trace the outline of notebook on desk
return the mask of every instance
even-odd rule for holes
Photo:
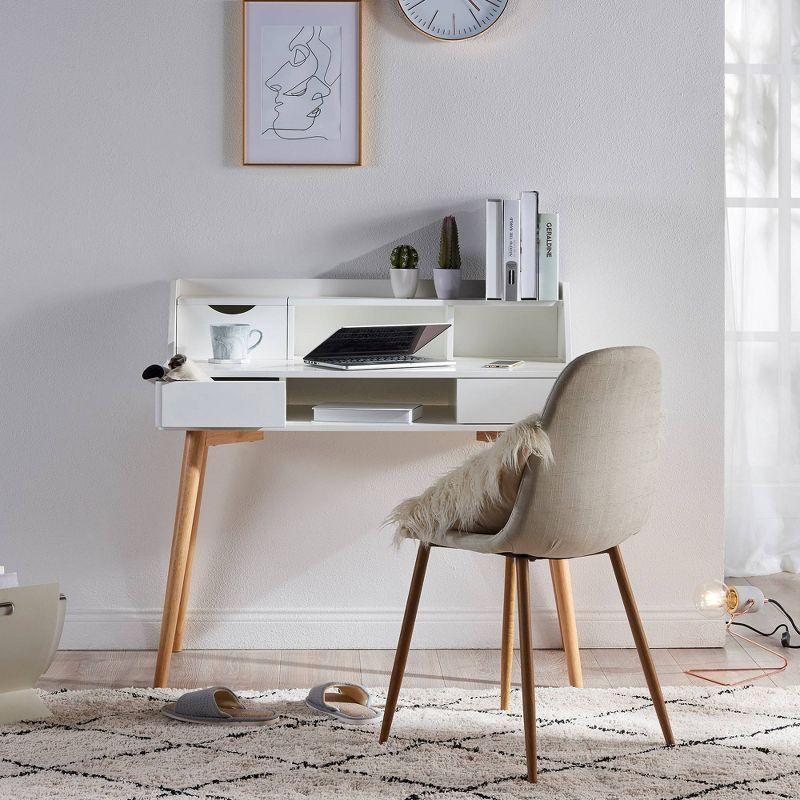
[[[342,327],[304,357],[304,363],[319,367],[344,370],[454,366],[454,361],[416,356],[418,351],[450,327],[449,324],[404,324],[368,326],[352,326]]]

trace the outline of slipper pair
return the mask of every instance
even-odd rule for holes
[[[174,703],[167,704],[161,710],[164,715],[180,721],[201,724],[228,724],[261,725],[277,719],[277,713],[269,709],[246,707],[233,691],[226,687],[217,686],[186,693]],[[371,696],[365,687],[355,684],[343,684],[332,682],[313,687],[306,699],[306,705],[313,710],[343,722],[354,724],[361,724],[380,718],[381,712],[371,706]]]

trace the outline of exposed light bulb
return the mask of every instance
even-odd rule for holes
[[[727,600],[728,588],[723,582],[716,580],[711,580],[699,584],[695,590],[694,595],[694,603],[699,612],[705,616],[710,617],[722,617],[729,613]]]
[[[739,613],[751,613],[760,610],[767,601],[760,590],[752,586],[730,586],[718,580],[709,580],[698,585],[694,593],[694,603],[700,613],[708,617],[722,617]]]

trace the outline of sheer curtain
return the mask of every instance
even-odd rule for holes
[[[726,573],[739,576],[767,574],[780,571],[800,572],[800,0],[726,0],[725,87],[726,151]]]

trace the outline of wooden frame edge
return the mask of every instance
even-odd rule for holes
[[[242,137],[241,166],[246,167],[359,167],[363,166],[363,36],[363,24],[365,3],[361,0],[314,0],[324,2],[342,2],[355,3],[358,8],[358,71],[357,94],[358,109],[357,162],[313,163],[248,162],[247,157],[247,16],[246,10],[248,3],[283,2],[307,2],[311,0],[241,0],[242,16],[242,68],[241,72],[242,102]]]

